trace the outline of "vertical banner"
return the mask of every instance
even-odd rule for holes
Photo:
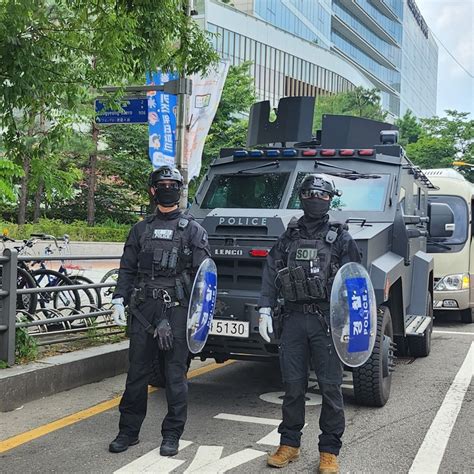
[[[175,166],[176,146],[176,138],[177,96],[165,93],[161,91],[151,91],[147,93],[148,101],[149,146],[149,157],[152,164],[155,169],[163,165]],[[147,73],[147,85],[162,85],[170,80],[177,79],[178,75],[175,73],[168,73],[160,71],[151,73]]]
[[[229,67],[229,61],[221,61],[207,76],[203,77],[197,74],[191,76],[192,84],[192,94],[187,114],[188,120],[187,134],[185,142],[185,156],[184,160],[188,167],[188,179],[190,180],[195,177],[199,176],[202,163],[202,154],[206,138],[215,115],[218,106]]]

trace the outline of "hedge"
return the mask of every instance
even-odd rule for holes
[[[20,225],[8,222],[0,222],[0,228],[4,233],[6,229],[9,237],[17,240],[28,239],[32,233],[43,233],[52,235],[58,237],[68,234],[71,241],[121,242],[124,242],[131,227],[130,225],[111,223],[107,225],[97,225],[93,227],[89,227],[85,221],[74,221],[73,223],[67,224],[59,220],[47,219],[40,219],[38,223]]]

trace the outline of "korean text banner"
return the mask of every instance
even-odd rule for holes
[[[149,148],[149,156],[154,169],[166,164],[174,167],[176,152],[176,127],[177,105],[177,96],[168,94],[161,91],[151,91],[147,93],[148,99]],[[178,78],[177,73],[169,73],[159,71],[147,74],[147,85],[161,85],[167,82]]]
[[[221,61],[207,76],[203,77],[197,74],[192,76],[192,94],[187,116],[188,129],[185,144],[185,160],[188,166],[188,175],[189,179],[199,176],[202,163],[202,154],[206,138],[215,115],[219,103],[229,66],[228,61]]]

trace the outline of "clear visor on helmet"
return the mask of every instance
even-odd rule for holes
[[[325,200],[330,200],[331,196],[328,192],[319,190],[310,189],[308,190],[302,190],[300,194],[303,199],[316,198],[314,197],[319,198]]]

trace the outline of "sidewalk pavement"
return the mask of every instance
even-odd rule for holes
[[[49,357],[26,365],[16,365],[10,368],[0,370],[0,412],[14,410],[27,402],[87,384],[100,381],[106,378],[115,376],[128,371],[128,350],[129,340],[117,343],[98,346]]]

